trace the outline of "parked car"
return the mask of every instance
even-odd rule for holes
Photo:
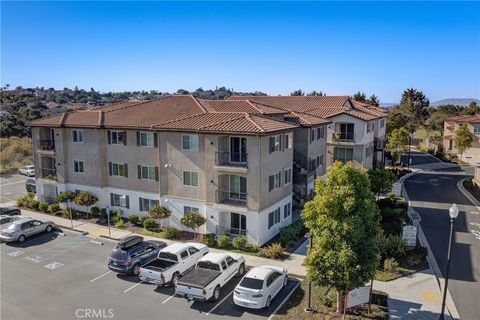
[[[144,241],[144,238],[140,236],[129,236],[120,240],[117,245],[110,254],[108,260],[108,268],[113,271],[124,274],[131,274],[138,275],[140,271],[140,267],[145,264],[156,258],[160,249],[165,247],[167,243],[160,241]]]
[[[20,215],[21,213],[20,209],[16,207],[1,207],[0,210],[0,214],[3,215],[7,215],[11,216],[16,215]]]
[[[8,228],[9,225],[18,220],[22,217],[18,216],[14,216],[4,215],[0,215],[0,227],[1,229]]]
[[[28,165],[19,169],[19,173],[30,177],[33,176],[35,176],[35,169],[34,165]]]
[[[164,285],[168,284],[175,286],[181,276],[194,267],[198,260],[203,256],[209,252],[208,247],[202,244],[196,243],[175,243],[160,250],[157,259],[154,260],[140,268],[140,279],[147,282],[159,285]]]
[[[245,259],[243,256],[231,253],[209,253],[200,259],[197,263],[196,267],[184,275],[177,283],[175,293],[184,297],[190,300],[194,300],[205,301],[210,300],[217,301],[220,296],[220,289],[229,282],[235,275],[242,276],[245,270]]]
[[[268,266],[255,267],[250,270],[236,287],[234,291],[234,303],[240,306],[254,309],[269,308],[272,300],[288,282],[288,272],[284,267]]]
[[[17,241],[22,242],[28,237],[35,235],[39,233],[45,232],[49,233],[55,228],[55,224],[51,221],[42,221],[30,218],[22,218],[16,221],[15,221],[6,228],[2,229],[0,235],[0,239],[4,241],[11,242]]]
[[[25,182],[26,191],[29,192],[36,192],[36,187],[35,178],[28,178]]]

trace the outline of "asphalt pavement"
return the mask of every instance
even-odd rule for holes
[[[0,203],[5,203],[15,201],[19,197],[26,193],[25,184],[27,177],[23,175],[18,174],[5,174],[0,176],[0,192],[1,194]]]
[[[448,209],[454,202],[458,205],[461,212],[455,222],[454,242],[452,248],[451,267],[448,288],[461,318],[465,320],[479,319],[480,313],[480,212],[457,188],[457,182],[468,176],[461,173],[459,169],[453,168],[450,170],[446,169],[437,172],[421,173],[416,174],[406,180],[404,184],[413,207],[420,215],[421,219],[420,223],[436,261],[444,277],[445,275],[449,236],[450,224]],[[429,158],[433,163],[439,161],[431,157],[424,155],[412,155],[412,165],[428,163]]]

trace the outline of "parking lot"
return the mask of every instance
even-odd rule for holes
[[[216,302],[193,302],[174,295],[174,289],[143,283],[135,276],[125,276],[109,271],[105,261],[116,242],[102,239],[103,245],[91,237],[64,230],[64,234],[56,232],[49,234],[43,234],[28,239],[23,243],[1,243],[1,319],[83,319],[96,314],[98,319],[180,319],[184,320],[209,319],[268,319],[277,308],[283,303],[287,296],[298,284],[297,280],[291,279],[288,284],[274,299],[269,309],[251,310],[236,306],[233,302],[233,289],[241,279],[235,278],[223,288],[220,299]]]
[[[6,174],[1,176],[0,177],[0,190],[1,192],[0,203],[6,203],[14,201],[19,197],[26,194],[25,183],[27,177],[23,175],[17,174]]]

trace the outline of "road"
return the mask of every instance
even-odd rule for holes
[[[6,174],[1,176],[0,177],[0,184],[1,198],[0,203],[5,203],[15,201],[19,197],[26,193],[25,184],[27,177],[22,175],[16,174]]]
[[[440,171],[416,174],[406,180],[404,185],[414,208],[420,215],[421,219],[420,223],[436,261],[443,275],[445,274],[450,224],[450,220],[447,209],[454,203],[458,205],[461,211],[455,223],[454,243],[452,250],[449,290],[461,318],[465,320],[479,319],[480,311],[480,212],[457,188],[457,182],[466,177],[462,172],[460,167],[449,169],[444,169]],[[420,164],[428,164],[429,159],[433,164],[439,161],[423,154],[413,154],[412,159],[412,165]]]
[[[273,300],[270,309],[250,310],[236,306],[233,302],[233,289],[241,278],[234,278],[223,288],[218,302],[193,302],[174,295],[174,289],[169,287],[159,287],[142,282],[137,276],[125,276],[109,271],[106,264],[106,260],[116,242],[103,239],[104,245],[92,241],[91,237],[64,230],[66,236],[56,233],[44,234],[28,239],[22,244],[1,243],[1,272],[0,319],[39,319],[43,320],[84,319],[111,319],[124,320],[178,319],[187,320],[210,319],[267,320],[275,309],[283,303],[288,295],[298,284],[298,280],[290,279],[288,283]],[[92,317],[94,311],[98,316]]]

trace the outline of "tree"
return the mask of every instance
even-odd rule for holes
[[[336,161],[326,174],[326,180],[317,179],[315,185],[315,197],[306,203],[302,214],[305,224],[313,235],[313,245],[305,261],[309,278],[320,286],[333,287],[337,290],[337,312],[343,312],[345,294],[350,290],[363,285],[373,277],[378,266],[380,253],[379,245],[381,237],[380,218],[379,210],[372,195],[368,177],[364,169],[356,169],[352,163],[344,164]]]
[[[479,107],[476,101],[471,101],[473,102],[470,102],[469,106],[463,109],[460,113],[460,115],[471,115],[480,114],[480,105]]]
[[[158,219],[161,220],[167,218],[171,216],[171,210],[169,210],[169,209],[159,205],[156,205],[149,210],[149,216],[154,219]]]
[[[190,92],[186,90],[182,89],[178,89],[176,93],[182,95],[188,95]]]
[[[293,91],[290,95],[293,96],[303,96],[306,94],[300,89],[298,90]]]
[[[470,132],[468,128],[465,124],[461,124],[457,130],[455,131],[453,139],[455,148],[457,148],[460,153],[460,160],[462,160],[463,152],[470,148],[473,140]]]
[[[406,112],[410,113],[412,117],[406,125],[409,129],[409,131],[413,131],[425,122],[429,115],[429,101],[426,97],[421,91],[411,88],[404,91],[400,103],[400,107]]]
[[[373,95],[370,96],[370,97],[366,102],[371,105],[374,106],[378,107],[380,104],[380,102],[377,96],[373,94]]]
[[[383,192],[387,192],[391,190],[392,186],[396,179],[395,175],[392,171],[384,169],[369,169],[367,173],[369,178],[371,190],[378,198],[379,193]]]
[[[184,215],[181,219],[181,224],[193,230],[194,232],[194,237],[195,239],[197,233],[198,233],[200,226],[201,226],[206,223],[206,219],[198,213],[189,213]]]
[[[401,153],[406,152],[407,150],[409,135],[408,131],[404,127],[399,129],[394,129],[388,136],[386,148],[390,152],[392,156],[392,160],[394,163],[398,162]]]
[[[326,96],[326,94],[322,91],[315,91],[315,90],[311,92],[306,94],[308,96]]]
[[[449,115],[441,111],[434,111],[427,120],[425,124],[426,128],[430,130],[434,130],[439,131],[443,134],[444,123],[445,119],[449,117]]]
[[[73,200],[74,203],[78,205],[87,207],[87,220],[88,218],[88,212],[90,211],[90,207],[94,205],[98,200],[98,198],[92,192],[88,191],[81,191]]]
[[[365,93],[359,91],[355,93],[352,97],[353,100],[360,102],[367,102]]]

